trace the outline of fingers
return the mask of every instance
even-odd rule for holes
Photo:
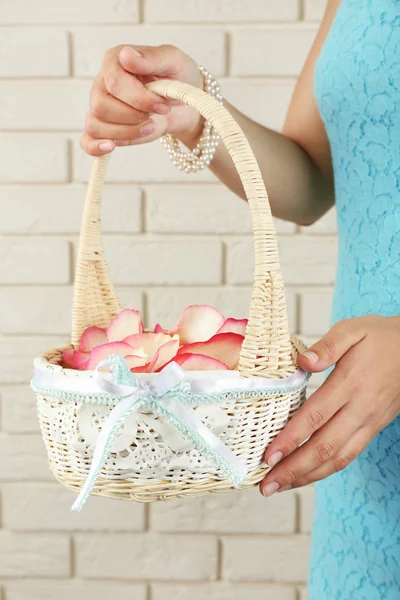
[[[336,455],[318,467],[295,479],[293,483],[288,485],[285,490],[281,488],[278,492],[301,487],[314,483],[323,479],[346,468],[355,458],[364,451],[374,436],[368,429],[363,427],[358,430]]]
[[[302,443],[330,420],[347,402],[348,398],[341,385],[342,379],[342,375],[338,367],[329,376],[321,387],[312,394],[308,400],[289,421],[284,428],[272,442],[266,450],[264,459],[267,464],[272,468],[281,460],[297,449]]]
[[[167,100],[147,89],[138,77],[145,76],[143,80],[151,80],[153,76],[172,74],[178,67],[178,56],[185,56],[174,47],[162,46],[157,48],[143,47],[140,51],[127,47],[116,47],[106,53],[102,70],[95,80],[91,94],[90,107],[87,118],[85,132],[81,139],[81,147],[92,156],[99,156],[113,150],[116,145],[131,145],[152,141],[164,133],[168,125],[166,118],[170,111],[170,106]],[[154,117],[160,117],[161,121],[154,124]]]
[[[311,372],[321,372],[336,364],[350,348],[360,342],[366,336],[365,324],[365,320],[361,319],[351,319],[342,321],[333,326],[326,335],[304,352],[298,356],[298,363],[299,367]]]
[[[178,49],[171,45],[162,45],[157,47],[145,46],[132,47],[128,46],[122,48],[119,54],[119,59],[123,68],[130,73],[137,75],[163,77],[174,77],[181,70],[184,54]]]
[[[106,139],[95,139],[90,136],[86,133],[81,136],[80,143],[83,150],[90,155],[97,157],[102,156],[111,152],[115,149],[116,144],[112,140]]]
[[[93,132],[104,134],[112,134],[113,138],[106,139],[101,135],[99,140],[96,136],[92,136],[86,131],[81,138],[81,146],[84,151],[93,156],[101,156],[113,151],[116,146],[125,146],[138,145],[151,142],[157,139],[165,133],[167,126],[167,119],[161,116],[153,115],[152,119],[139,126],[129,128],[129,133],[125,134],[125,127],[100,122],[96,125],[99,129]],[[129,139],[130,134],[133,136]]]
[[[97,76],[90,94],[90,102],[89,109],[91,114],[101,121],[126,125],[136,125],[142,123],[149,118],[149,113],[137,110],[110,95],[107,91],[105,86],[103,77]]]
[[[90,113],[87,116],[85,130],[90,137],[98,139],[105,139],[123,141],[127,141],[147,136],[154,132],[155,128],[155,124],[150,118],[139,125],[125,125],[103,122],[96,118]]]
[[[347,406],[340,411],[323,427],[316,432],[308,441],[278,464],[265,478],[262,484],[261,489],[264,495],[269,495],[278,489],[288,485],[293,485],[294,481],[327,462],[339,453],[348,441],[355,433],[359,427],[359,422],[354,412]]]
[[[105,88],[109,94],[135,109],[144,112],[162,114],[168,114],[170,108],[167,101],[149,90],[135,77],[125,71],[121,66],[115,65],[111,71],[105,68],[103,73]]]

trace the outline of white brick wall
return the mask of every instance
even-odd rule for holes
[[[295,82],[324,10],[325,0],[136,0],[104,1],[0,0],[0,248],[0,600],[100,600],[112,598],[119,600],[307,600],[306,577],[314,491],[309,488],[263,500],[257,490],[147,506],[93,498],[86,512],[72,515],[69,508],[74,494],[57,485],[49,471],[36,419],[34,397],[28,386],[33,357],[44,349],[68,343],[73,272],[83,200],[91,162],[78,146],[91,83],[107,48],[118,43],[153,44],[172,43],[183,49],[221,78],[225,96],[253,119],[278,130],[282,125]],[[107,255],[122,303],[143,310],[148,323],[174,323],[185,305],[208,302],[233,317],[246,317],[251,293],[253,253],[248,206],[222,187],[210,172],[189,177],[172,167],[159,143],[117,151],[111,160],[104,197],[103,225]],[[291,329],[310,344],[327,330],[336,259],[336,218],[333,210],[312,228],[276,221]],[[322,382],[322,375],[311,380],[310,392]]]

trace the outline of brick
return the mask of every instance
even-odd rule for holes
[[[158,322],[170,326],[174,325],[186,306],[193,304],[208,304],[218,309],[226,316],[237,318],[247,318],[249,311],[251,296],[251,288],[218,287],[213,288],[165,289],[156,289],[147,290],[148,304],[148,319],[151,326]],[[287,291],[286,295],[289,323],[292,331],[296,331],[296,295]]]
[[[68,178],[67,157],[67,140],[55,137],[48,137],[37,135],[15,134],[0,134],[0,182],[9,183],[18,183],[41,182],[46,183],[65,182]]]
[[[0,363],[2,367],[0,371],[0,383],[7,384],[24,384],[30,381],[33,373],[33,360],[45,351],[55,347],[62,347],[69,343],[68,337],[65,336],[61,337],[34,338],[20,337],[0,337]]]
[[[0,284],[44,284],[48,283],[59,284],[68,283],[70,279],[69,246],[67,241],[57,239],[51,240],[47,239],[33,238],[29,240],[25,238],[2,238],[0,242]]]
[[[146,590],[144,584],[137,584],[112,582],[112,583],[90,581],[90,582],[75,580],[59,580],[55,581],[47,580],[30,580],[26,581],[10,581],[6,583],[6,594],[7,600],[72,600],[97,600],[113,598],[116,600],[146,600]]]
[[[0,577],[20,578],[25,577],[67,577],[70,573],[70,567],[69,540],[67,536],[57,535],[18,534],[2,531],[0,535]]]
[[[322,237],[290,236],[286,238],[280,236],[279,241],[280,258],[283,274],[286,284],[298,285],[305,284],[317,284],[332,285],[335,280],[337,245],[336,239],[326,236]],[[240,284],[252,283],[253,263],[254,265],[252,239],[231,240],[228,244],[227,275],[227,283]]]
[[[215,577],[217,558],[216,540],[212,537],[204,536],[170,536],[109,534],[111,535],[86,535],[76,535],[76,558],[78,575],[87,578],[107,578],[151,580],[172,580],[177,579],[182,581],[203,580],[209,580]]]
[[[336,211],[334,207],[328,211],[329,212],[325,215],[315,223],[309,226],[303,227],[300,228],[300,232],[309,235],[315,234],[320,235],[326,234],[331,235],[337,233],[337,222]]]
[[[305,7],[304,11],[305,19],[311,21],[320,21],[322,18],[327,4],[327,0],[305,0]]]
[[[60,80],[54,81],[50,80],[34,81],[28,81],[0,82],[0,127],[4,130],[80,130],[84,127],[85,112],[89,102],[89,93],[91,82],[87,81]],[[25,101],[29,97],[29,104]]]
[[[40,7],[28,0],[2,0],[0,7],[0,23],[5,24],[61,24],[66,23],[71,24],[120,23],[125,24],[138,22],[139,18],[138,0],[124,0],[111,3],[107,2],[99,4],[97,0],[87,0],[84,4],[79,0],[70,0],[65,3],[59,3],[52,0],[41,0]]]
[[[86,192],[86,186],[78,185],[54,186],[42,186],[0,186],[0,214],[7,214],[7,219],[2,219],[0,223],[0,233],[11,234],[61,234],[71,233],[75,234],[79,232],[83,209],[83,204]],[[102,209],[102,228],[105,233],[139,232],[141,228],[141,192],[138,187],[126,185],[106,185],[103,192]]]
[[[91,77],[96,75],[100,69],[105,51],[115,46],[123,44],[131,44],[147,46],[158,46],[164,44],[172,44],[185,52],[201,64],[212,66],[214,76],[219,76],[225,73],[225,34],[222,30],[212,29],[207,29],[207,43],[203,43],[205,32],[203,28],[153,27],[139,27],[97,28],[78,29],[73,33],[74,45],[74,57],[75,75],[79,77]]]
[[[295,600],[295,589],[277,585],[251,585],[231,584],[227,582],[219,582],[205,585],[203,584],[178,585],[168,584],[156,584],[152,585],[152,600],[186,600],[189,598],[193,600],[224,600],[255,600]]]
[[[14,78],[19,77],[63,77],[68,76],[69,72],[68,39],[67,32],[41,28],[32,29],[24,28],[3,28],[0,43],[0,77]],[[24,107],[29,109],[29,103],[25,102]]]
[[[323,335],[328,331],[330,324],[330,319],[332,300],[332,290],[322,292],[314,291],[306,292],[301,295],[301,333],[308,335]]]
[[[105,242],[105,249],[114,283],[126,285],[132,284],[139,285],[194,285],[217,284],[221,282],[222,268],[222,248],[220,243],[216,241],[144,241],[140,242],[122,241],[112,241],[108,239]]]
[[[232,39],[232,68],[231,73],[235,75],[254,76],[297,76],[300,72],[315,36],[317,30],[313,27],[303,28],[296,27],[256,29],[238,29],[233,32]]]
[[[0,434],[0,453],[2,457],[0,464],[0,481],[45,481],[52,480],[53,477],[48,467],[46,451],[41,436],[33,434],[28,435],[24,434],[14,434],[12,435]]]
[[[72,289],[63,287],[39,287],[35,288],[27,287],[0,288],[0,306],[12,306],[14,310],[6,312],[0,311],[0,330],[6,334],[69,334],[71,330]]]
[[[158,141],[154,143],[121,148],[117,148],[112,154],[107,174],[107,182],[148,182],[152,183],[169,182],[188,182],[188,176],[192,182],[217,182],[216,178],[208,169],[189,175],[176,168],[172,163],[162,145]],[[87,181],[94,158],[86,155],[76,142],[74,149],[74,181]]]
[[[217,0],[207,3],[196,0],[171,0],[167,3],[163,0],[146,0],[145,21],[158,23],[179,22],[223,22],[237,22],[284,21],[296,20],[298,16],[298,0],[286,0],[282,2],[278,0],[270,0],[266,2],[262,0],[250,0],[244,4],[241,0]]]
[[[286,115],[293,92],[294,88],[294,82],[288,81],[258,81],[256,82],[244,80],[224,80],[222,83],[222,90],[224,95],[232,104],[249,117],[267,127],[277,130],[281,130],[285,120]],[[268,188],[268,180],[266,183]]]
[[[299,590],[299,600],[309,600],[309,597],[307,588],[304,586],[300,586],[298,592]]]
[[[315,489],[311,484],[302,488],[298,488],[295,493],[298,495],[300,502],[300,531],[303,533],[311,533],[313,520],[314,506],[314,497]]]
[[[0,399],[1,423],[3,431],[11,433],[38,433],[38,426],[35,396],[29,386],[11,386],[0,389]]]
[[[146,230],[151,232],[160,233],[247,233],[252,232],[251,212],[247,203],[223,186],[192,186],[183,185],[179,186],[152,186],[146,189]]]
[[[307,580],[309,549],[309,537],[301,535],[296,536],[263,538],[259,537],[231,537],[223,539],[223,577],[232,581],[256,581],[302,582]]]
[[[252,233],[251,213],[248,204],[232,192],[223,186],[200,186],[181,186],[151,186],[146,189],[146,230],[155,233],[219,233],[223,234],[236,233]],[[275,219],[275,228],[283,233],[292,233],[295,229],[294,224]]]
[[[141,531],[144,527],[144,504],[133,502],[124,502],[98,497],[91,497],[89,510],[81,513],[71,512],[71,507],[77,495],[56,483],[46,484],[22,484],[6,484],[2,486],[3,523],[5,527],[17,531],[57,531],[71,530],[90,531]]]
[[[266,501],[260,493],[258,488],[244,493],[232,494],[211,495],[185,501],[179,500],[163,503],[155,503],[151,508],[150,528],[156,531],[165,532],[181,531],[188,532],[256,533],[292,533],[295,529],[295,499],[293,495],[276,496]]]
[[[220,310],[224,315],[236,318],[246,318],[249,310],[251,295],[251,288],[231,288],[222,287],[208,288],[189,288],[185,289],[175,288],[171,289],[161,288],[148,289],[146,293],[148,300],[148,315],[149,325],[153,326],[157,323],[165,324],[166,327],[173,326],[186,306],[193,304],[208,304]]]

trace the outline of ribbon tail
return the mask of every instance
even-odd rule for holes
[[[93,458],[88,476],[78,496],[71,509],[73,511],[80,511],[91,493],[102,468],[111,448],[114,438],[127,416],[137,409],[140,403],[141,395],[139,390],[133,394],[121,400],[113,409],[104,424],[98,437],[94,452]]]

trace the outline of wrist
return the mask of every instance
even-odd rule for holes
[[[193,121],[190,126],[179,132],[175,133],[175,137],[186,146],[191,150],[196,147],[202,135],[204,128],[205,120],[195,109],[191,109],[194,113],[193,117]]]

